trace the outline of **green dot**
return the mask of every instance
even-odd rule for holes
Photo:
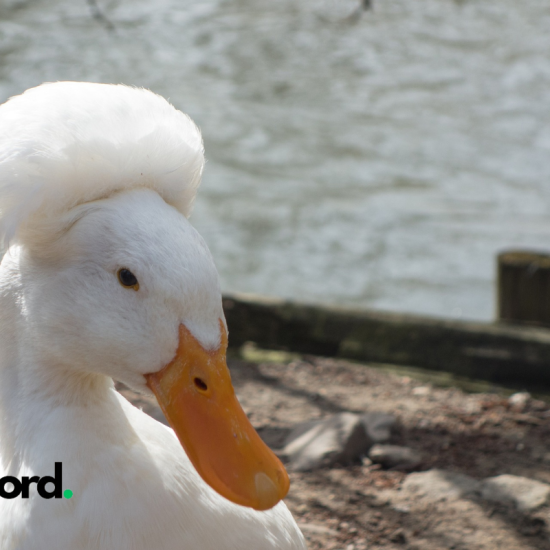
[[[68,499],[72,498],[73,494],[74,493],[70,490],[68,489],[63,492],[65,498]]]

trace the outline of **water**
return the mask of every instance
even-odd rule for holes
[[[203,130],[208,162],[193,221],[213,251],[225,290],[261,293],[303,300],[480,320],[494,317],[495,254],[511,246],[550,251],[550,10],[546,1],[478,0],[375,0],[375,11],[349,19],[357,4],[351,0],[115,0],[98,3],[117,30],[110,32],[92,16],[85,0],[4,0],[0,8],[0,100],[41,82],[67,79],[126,83],[152,88],[191,115]]]

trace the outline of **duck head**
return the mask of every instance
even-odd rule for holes
[[[187,219],[203,165],[202,143],[199,132],[188,118],[151,92],[119,86],[73,83],[59,83],[36,88],[0,106],[0,128],[12,123],[12,133],[0,129],[0,228],[7,247],[15,248],[26,317],[32,320],[32,350],[43,366],[60,372],[107,375],[145,393],[152,391],[197,471],[212,488],[232,502],[259,510],[271,508],[287,494],[289,483],[284,467],[257,435],[236,399],[226,362],[227,332],[216,269],[206,244]]]

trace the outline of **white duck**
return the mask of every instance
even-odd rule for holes
[[[282,499],[289,487],[285,471],[248,423],[235,398],[225,362],[226,330],[216,269],[206,245],[187,220],[204,165],[201,135],[190,119],[151,91],[113,85],[61,82],[31,89],[0,107],[0,233],[6,251],[0,269],[0,477],[13,476],[0,482],[0,549],[5,550],[229,550],[305,549],[303,537]],[[143,392],[153,390],[178,436],[131,405],[113,389],[113,378]],[[55,462],[62,462],[62,489],[72,491],[72,498],[43,498],[38,492],[38,478],[28,481],[29,497],[15,492],[24,476],[53,476]]]

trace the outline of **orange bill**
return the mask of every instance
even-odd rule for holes
[[[248,420],[235,395],[226,361],[227,333],[224,324],[220,319],[221,343],[217,350],[207,352],[184,325],[179,326],[179,343],[175,358],[159,372],[144,375],[148,385],[155,394],[165,415],[198,473],[217,492],[234,503],[260,510],[270,509],[287,495],[289,487],[289,478],[281,462],[261,439]]]

